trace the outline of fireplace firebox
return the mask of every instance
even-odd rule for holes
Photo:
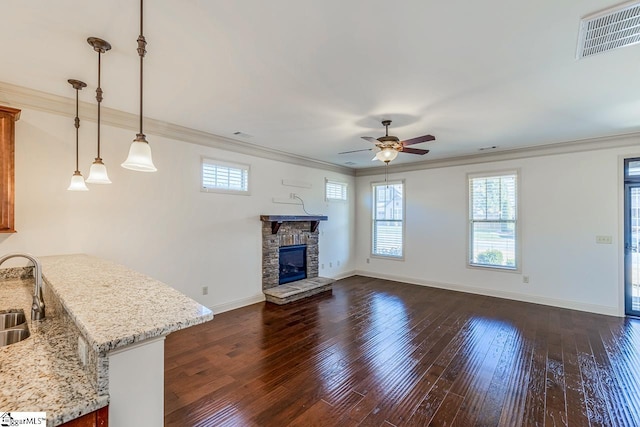
[[[281,246],[279,249],[279,285],[307,278],[307,245],[291,245],[289,246]]]

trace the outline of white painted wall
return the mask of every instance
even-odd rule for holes
[[[325,203],[324,198],[324,177],[346,181],[352,190],[355,185],[355,178],[337,173],[270,160],[148,135],[158,172],[150,174],[129,171],[120,167],[135,132],[102,125],[102,155],[113,184],[104,186],[90,185],[90,192],[71,192],[66,190],[74,169],[75,131],[72,119],[32,110],[23,110],[16,130],[16,234],[0,236],[0,253],[27,251],[39,256],[81,252],[112,260],[161,280],[217,312],[261,299],[261,231],[260,214],[304,214],[300,205],[273,203],[272,198],[285,198],[293,191],[305,200],[307,211],[329,215],[329,221],[320,224],[320,262],[326,266],[319,274],[330,278],[347,275],[354,270],[354,199],[349,203]],[[200,159],[202,155],[251,165],[251,195],[247,196],[200,192]],[[80,168],[86,178],[96,150],[96,124],[82,121],[80,131]],[[282,186],[282,179],[311,183],[312,189]],[[209,286],[209,295],[202,296],[202,286]]]
[[[639,155],[638,148],[619,148],[434,169],[390,174],[389,179],[406,179],[406,232],[405,261],[371,258],[371,182],[384,180],[383,176],[362,176],[357,178],[356,237],[356,268],[361,274],[503,297],[616,315],[623,315],[622,290],[622,157]],[[520,170],[521,273],[472,268],[466,266],[468,237],[467,218],[467,174],[515,168]],[[613,245],[595,244],[595,235],[613,235]],[[524,285],[522,275],[529,275],[530,283]]]
[[[260,214],[303,214],[301,206],[272,203],[272,198],[287,198],[292,191],[304,198],[309,212],[327,214],[331,220],[320,225],[320,264],[326,264],[320,275],[339,278],[356,270],[363,274],[611,314],[622,314],[622,226],[621,167],[622,157],[640,156],[640,149],[616,148],[390,174],[390,179],[405,178],[407,199],[406,260],[400,261],[370,258],[370,182],[384,177],[353,177],[149,135],[159,173],[152,174],[136,173],[120,168],[134,132],[103,126],[103,156],[113,182],[110,186],[92,186],[89,193],[67,192],[66,188],[74,168],[74,130],[71,119],[31,110],[23,110],[16,137],[16,235],[0,235],[0,252],[25,251],[40,255],[82,252],[110,259],[159,279],[218,312],[261,299],[261,265]],[[519,168],[522,245],[522,273],[512,273],[466,268],[467,238],[466,173],[501,170]],[[252,185],[250,197],[199,192],[199,164],[201,155],[252,165]],[[325,176],[349,183],[351,203],[326,203],[322,197]],[[81,170],[86,176],[95,152],[95,123],[81,123]],[[311,189],[282,186],[282,179],[312,183]],[[613,235],[613,245],[596,245],[595,235]],[[210,286],[208,296],[201,295],[201,286]],[[528,285],[522,283],[522,274],[531,277]]]

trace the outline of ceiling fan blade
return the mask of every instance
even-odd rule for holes
[[[372,159],[372,161],[377,161],[378,160],[376,156],[375,155]]]
[[[343,152],[337,153],[340,154],[346,154],[360,152],[368,151],[372,151],[374,149],[370,148],[369,149],[365,149],[355,150]]]
[[[414,138],[404,141],[401,142],[402,145],[405,146],[416,144],[424,142],[432,141],[436,139],[433,135],[425,135],[418,137]]]
[[[418,149],[412,148],[404,148],[400,151],[405,153],[422,155],[429,153],[429,150]]]
[[[370,137],[364,136],[366,137],[361,137],[361,138],[373,143],[377,143],[379,142],[376,138]]]

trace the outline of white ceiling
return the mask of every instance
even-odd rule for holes
[[[400,154],[394,164],[477,154],[479,148],[496,145],[501,150],[640,131],[640,46],[631,46],[577,61],[575,57],[580,18],[618,3],[607,0],[491,0],[479,1],[281,0],[155,0],[145,2],[145,35],[149,44],[145,64],[145,116],[231,138],[236,130],[254,136],[241,141],[340,165],[353,161],[355,168],[372,167],[371,152],[337,155],[343,151],[370,148],[360,136],[382,136],[381,119],[393,119],[390,133],[406,139],[430,133],[438,140],[413,146],[432,150],[427,156]],[[114,48],[103,56],[103,106],[138,113],[138,0],[4,0],[2,6],[0,81],[69,97],[75,93],[66,80],[74,77],[90,84],[80,98],[91,102],[97,82],[97,55],[86,42],[88,36],[104,37]]]

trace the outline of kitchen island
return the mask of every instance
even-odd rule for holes
[[[31,336],[21,342],[0,348],[0,411],[47,411],[48,426],[55,426],[109,405],[110,425],[154,426],[163,424],[164,339],[169,333],[211,320],[214,316],[210,310],[161,282],[117,264],[87,255],[41,257],[44,280],[44,297],[47,308],[46,319],[40,322],[29,322]],[[29,317],[33,278],[27,280],[23,277],[0,282],[0,312],[21,307]]]

